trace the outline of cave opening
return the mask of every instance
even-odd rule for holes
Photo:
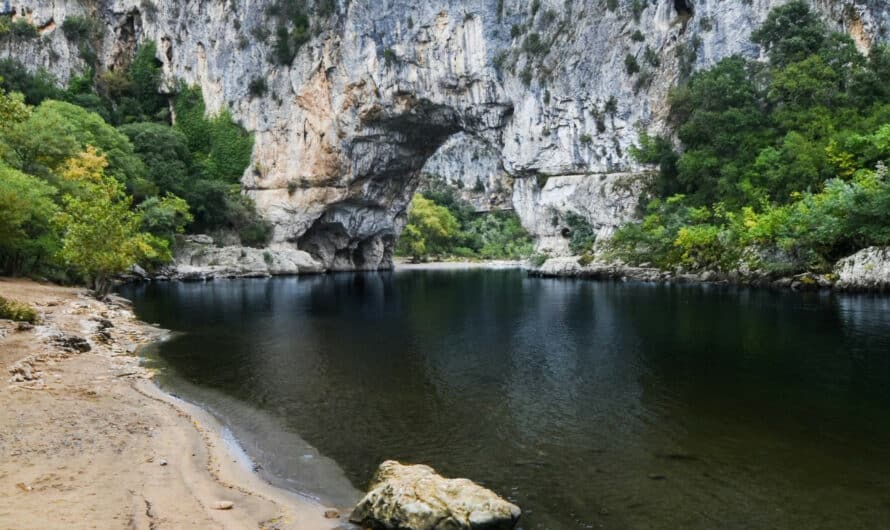
[[[674,6],[677,13],[680,17],[685,18],[691,18],[694,14],[694,10],[692,0],[674,0]]]

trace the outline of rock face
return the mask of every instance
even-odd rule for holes
[[[174,263],[160,270],[160,276],[171,279],[188,280],[202,280],[226,277],[259,277],[302,274],[324,272],[324,267],[307,253],[287,246],[275,246],[263,249],[235,246],[216,247],[211,237],[204,235],[182,237],[178,242],[174,251]]]
[[[273,0],[110,0],[90,3],[71,0],[11,1],[0,9],[33,22],[41,38],[28,40],[3,39],[0,56],[15,57],[30,67],[46,67],[63,82],[84,67],[77,43],[67,40],[60,29],[67,16],[84,15],[100,22],[104,32],[98,45],[101,68],[124,67],[141,41],[154,41],[170,88],[178,79],[201,87],[210,112],[226,107],[256,138],[252,164],[243,177],[243,187],[274,227],[273,245],[304,249],[329,269],[372,269],[390,266],[393,246],[406,218],[406,208],[424,173],[436,174],[466,191],[478,209],[515,207],[525,225],[553,254],[565,253],[564,220],[569,211],[585,217],[603,237],[632,214],[640,196],[639,175],[649,170],[633,162],[628,153],[640,130],[664,131],[667,91],[685,75],[735,53],[756,57],[761,51],[748,40],[751,32],[781,0],[618,0],[612,10],[604,0],[333,0],[332,14],[312,19],[313,35],[289,65],[274,61],[275,37],[267,35],[278,23],[270,9]],[[889,35],[890,4],[882,0],[811,0],[834,29],[847,31],[864,51]],[[264,78],[269,91],[260,96],[250,94],[250,82]],[[635,57],[642,71],[629,75],[624,66],[627,55]]]
[[[427,466],[419,465],[403,465],[393,461],[386,461],[380,465],[372,481],[369,493],[357,504],[349,520],[365,527],[384,529],[417,530],[509,530],[515,526],[522,512],[518,507],[502,499],[492,492],[466,479],[444,479]]]
[[[878,290],[883,291],[890,290],[890,247],[869,247],[839,261],[835,267],[835,273],[838,278],[835,286],[840,289],[857,290]]]

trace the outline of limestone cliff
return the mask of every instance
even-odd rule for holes
[[[633,213],[648,170],[633,163],[627,152],[640,130],[663,131],[667,91],[685,75],[736,52],[755,57],[761,52],[748,40],[751,32],[779,0],[335,0],[330,13],[312,18],[312,36],[289,65],[275,63],[272,0],[40,0],[6,1],[1,10],[30,20],[41,32],[39,40],[3,42],[0,55],[16,57],[31,67],[45,66],[63,82],[84,66],[76,46],[58,29],[67,16],[85,14],[100,21],[105,33],[98,45],[102,68],[121,67],[141,42],[154,40],[171,88],[176,79],[201,86],[210,112],[228,106],[237,120],[257,135],[252,165],[244,175],[243,186],[274,226],[274,243],[297,245],[333,269],[373,269],[390,265],[393,243],[405,221],[407,205],[423,174],[435,174],[474,193],[477,209],[515,207],[526,227],[539,238],[539,247],[565,252],[565,212],[582,214],[604,235]],[[884,0],[813,0],[813,4],[835,28],[849,32],[863,50],[886,38],[890,7]],[[248,85],[263,78],[269,90],[253,96]],[[626,57],[632,56],[640,71],[629,74]]]

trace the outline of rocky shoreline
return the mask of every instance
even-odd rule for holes
[[[838,261],[831,273],[820,273],[806,272],[790,276],[779,276],[757,272],[737,272],[725,273],[714,271],[692,272],[667,271],[652,267],[631,266],[619,263],[592,262],[587,264],[578,256],[550,258],[540,266],[529,269],[529,275],[537,277],[632,281],[669,284],[708,283],[803,291],[830,290],[845,292],[890,292],[890,247],[869,247]]]

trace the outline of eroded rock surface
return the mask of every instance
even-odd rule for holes
[[[563,221],[569,212],[583,216],[603,238],[634,213],[641,188],[634,183],[649,169],[635,163],[628,152],[641,130],[664,132],[669,89],[685,76],[734,53],[756,58],[761,51],[748,40],[751,32],[781,0],[684,0],[618,1],[612,10],[601,0],[426,0],[336,0],[331,14],[312,18],[313,35],[289,65],[275,62],[275,36],[258,37],[277,23],[269,8],[273,0],[191,0],[113,0],[106,2],[38,0],[6,3],[3,10],[33,23],[41,35],[37,40],[5,39],[0,45],[0,56],[15,57],[31,68],[46,67],[63,82],[85,67],[77,43],[67,40],[60,28],[67,16],[84,15],[100,22],[104,32],[98,42],[100,70],[124,67],[141,41],[155,41],[170,90],[178,79],[201,87],[210,113],[226,107],[256,138],[252,162],[241,182],[274,227],[273,245],[303,249],[329,269],[372,269],[390,266],[393,246],[406,218],[406,208],[425,168],[466,191],[478,209],[514,207],[525,225],[553,255],[566,253]],[[813,1],[813,5],[835,29],[848,32],[863,51],[889,36],[890,5],[882,0]],[[629,75],[624,65],[627,55],[637,58],[641,72]],[[250,82],[263,79],[268,89],[263,95],[250,94]]]
[[[381,529],[422,530],[509,530],[515,526],[521,514],[518,507],[499,497],[493,492],[466,479],[446,479],[435,473],[432,468],[422,465],[403,465],[394,461],[386,461],[380,465],[372,481],[369,492],[356,506],[349,520],[365,527]]]
[[[890,247],[869,247],[839,261],[834,268],[837,278],[836,286],[840,289],[859,290],[890,290]]]
[[[159,275],[170,279],[189,280],[203,280],[221,277],[259,277],[318,273],[324,271],[324,266],[307,253],[288,246],[274,246],[262,249],[236,246],[217,247],[211,237],[202,234],[180,238],[175,248],[173,264],[160,270]]]

